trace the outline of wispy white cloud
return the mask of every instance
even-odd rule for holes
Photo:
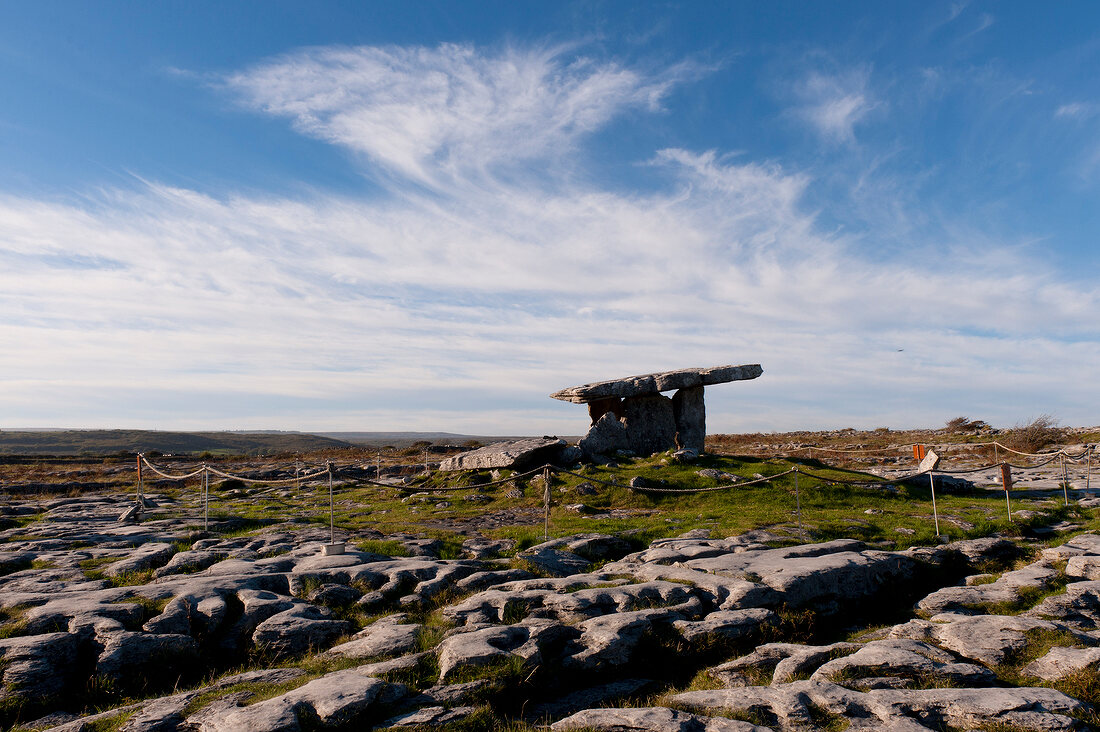
[[[1076,120],[1083,120],[1092,118],[1100,114],[1100,104],[1085,102],[1070,102],[1061,105],[1055,110],[1054,115],[1056,118],[1060,118]]]
[[[655,151],[650,163],[668,177],[660,192],[612,192],[551,171],[532,187],[511,166],[556,155],[581,168],[582,138],[627,109],[654,110],[671,78],[539,51],[484,54],[464,46],[435,49],[337,49],[295,54],[232,76],[230,86],[273,114],[291,117],[302,130],[363,153],[391,172],[393,195],[379,198],[216,196],[150,182],[64,202],[0,197],[0,343],[0,398],[13,422],[356,429],[452,429],[484,433],[582,430],[583,411],[543,396],[571,383],[649,370],[731,362],[762,362],[767,376],[755,383],[714,390],[707,402],[713,428],[756,429],[824,424],[838,412],[857,425],[925,421],[938,409],[955,414],[959,393],[982,394],[992,405],[981,417],[1018,419],[1012,404],[993,404],[1025,380],[1042,382],[1041,393],[1067,404],[1096,393],[1087,369],[1096,359],[1098,293],[1058,282],[1043,264],[1020,253],[1019,267],[996,267],[1005,244],[960,233],[967,256],[942,243],[909,260],[867,258],[856,242],[821,231],[804,200],[812,177],[781,165],[677,148]],[[861,94],[867,79],[815,86]],[[845,138],[858,118],[850,114],[829,133]],[[424,193],[405,179],[433,185]]]
[[[438,182],[441,174],[468,174],[474,170],[538,158],[568,156],[577,137],[593,131],[627,108],[656,109],[677,74],[675,69],[656,79],[621,66],[580,57],[564,60],[564,48],[506,49],[488,56],[467,45],[444,44],[436,48],[367,47],[318,49],[295,53],[226,77],[225,84],[250,106],[291,119],[302,132],[349,148],[398,173],[426,183]]]
[[[855,128],[878,104],[868,89],[870,73],[867,69],[855,69],[843,73],[831,74],[813,71],[794,86],[793,93],[796,103],[793,113],[809,124],[817,133],[830,142],[841,144],[855,143]]]

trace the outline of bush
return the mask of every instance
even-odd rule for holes
[[[960,433],[972,433],[981,431],[989,426],[984,420],[971,420],[965,416],[960,416],[947,421],[945,425],[945,430],[949,433],[955,434]]]
[[[1062,441],[1065,436],[1065,429],[1058,424],[1058,420],[1049,414],[1043,414],[1028,423],[1014,427],[1005,440],[1008,447],[1023,452],[1037,452],[1043,448]]]

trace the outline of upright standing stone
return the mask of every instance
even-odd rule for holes
[[[673,396],[672,401],[675,421],[682,445],[699,453],[703,454],[706,431],[705,419],[704,386],[679,389]]]
[[[624,414],[622,421],[625,427],[631,451],[639,455],[648,455],[668,449],[673,443],[677,429],[674,414],[672,400],[659,394],[645,396],[624,398],[623,408]]]

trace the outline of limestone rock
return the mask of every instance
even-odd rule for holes
[[[516,555],[516,559],[522,560],[542,571],[555,576],[563,577],[585,571],[590,564],[589,560],[570,552],[548,547],[537,548],[533,547]]]
[[[587,403],[613,397],[623,398],[650,395],[669,390],[697,387],[757,378],[763,373],[759,364],[735,366],[720,366],[708,368],[693,368],[635,376],[593,383],[567,388],[551,394],[552,398],[575,403]]]
[[[439,681],[446,681],[455,669],[469,667],[481,667],[512,655],[524,659],[525,663],[533,664],[538,663],[544,646],[558,644],[566,638],[577,634],[575,630],[555,622],[543,620],[529,620],[514,625],[500,626],[496,625],[454,634],[444,639],[437,648],[440,672]]]
[[[362,659],[379,656],[397,656],[411,652],[416,648],[418,635],[422,626],[416,623],[406,624],[400,622],[408,618],[403,614],[382,618],[365,628],[348,641],[329,649],[326,654],[337,657]]]
[[[1094,631],[1100,627],[1100,579],[1091,581],[1075,582],[1066,585],[1064,593],[1051,595],[1025,613],[1028,617],[1053,618],[1072,627],[1088,631]]]
[[[477,708],[470,706],[457,706],[448,708],[441,706],[430,706],[401,714],[384,722],[383,726],[387,729],[413,728],[419,730],[442,727],[460,722],[474,713]]]
[[[154,567],[158,567],[168,562],[172,555],[176,552],[175,547],[170,544],[162,542],[151,542],[140,547],[129,556],[111,564],[105,570],[106,576],[117,577],[129,572],[140,571]]]
[[[80,648],[81,638],[74,634],[61,632],[39,635],[0,639],[0,702],[10,699],[20,699],[31,702],[42,702],[58,696],[63,693],[74,680],[73,674]]]
[[[706,432],[705,419],[704,386],[681,388],[673,396],[673,406],[674,418],[680,441],[680,446],[694,451],[697,455],[703,453]]]
[[[690,641],[709,636],[729,640],[741,638],[759,632],[762,626],[774,621],[778,618],[773,611],[762,608],[751,608],[742,610],[720,610],[710,613],[698,621],[680,620],[673,622],[676,628],[686,640]]]
[[[187,635],[142,633],[125,631],[116,631],[104,634],[102,641],[103,648],[96,663],[96,673],[104,678],[131,682],[150,674],[155,674],[159,681],[170,681],[173,674],[192,664],[198,658],[199,648],[194,639]]]
[[[392,703],[408,692],[403,686],[391,684],[373,677],[365,676],[355,669],[327,674],[285,694],[249,706],[227,709],[202,721],[198,728],[203,732],[298,732],[302,727],[299,719],[302,715],[317,719],[321,725],[334,727],[353,723],[373,706]]]
[[[770,728],[763,727],[746,722],[717,717],[709,717],[661,707],[648,708],[598,709],[584,710],[550,725],[551,732],[566,732],[570,730],[595,730],[599,732],[771,732]]]
[[[648,455],[665,450],[672,446],[677,429],[673,408],[672,400],[659,394],[633,397],[624,400],[622,421],[627,433],[629,450],[640,455]]]
[[[995,666],[1004,662],[1008,655],[1027,646],[1026,632],[1038,630],[1058,630],[1059,626],[1052,622],[1025,616],[980,615],[972,616],[946,613],[933,616],[931,622],[914,620],[890,629],[890,636],[897,638],[913,638],[919,640],[929,640],[966,658],[975,660],[989,666]]]
[[[1100,556],[1092,555],[1073,556],[1068,560],[1065,572],[1068,577],[1078,578],[1088,580],[1100,580]]]
[[[313,606],[304,606],[283,611],[272,616],[258,625],[252,637],[255,644],[264,648],[276,656],[294,655],[329,645],[332,641],[348,632],[352,625],[346,621],[332,619],[328,614]]]
[[[1076,720],[1069,716],[1086,709],[1081,702],[1053,689],[1039,688],[993,688],[971,689],[941,688],[911,690],[879,689],[865,692],[853,691],[828,682],[809,680],[769,687],[755,686],[723,690],[683,692],[672,697],[672,701],[682,708],[705,710],[726,710],[759,715],[779,729],[815,729],[815,710],[821,710],[859,722],[861,729],[885,729],[921,732],[946,726],[967,729],[1000,725],[1013,728],[1067,731],[1076,728]]]
[[[974,664],[960,663],[958,658],[926,642],[907,639],[888,639],[869,642],[852,654],[826,662],[812,674],[811,679],[834,681],[839,678],[848,680],[872,677],[903,677],[911,679],[935,679],[949,682],[958,686],[990,686],[996,681],[995,675],[988,669]],[[847,681],[835,681],[848,686]]]
[[[1022,673],[1049,681],[1055,681],[1063,677],[1100,663],[1100,648],[1095,647],[1087,648],[1061,647],[1053,647],[1043,656],[1030,663],[1022,669]]]
[[[332,583],[325,583],[311,592],[307,598],[311,603],[329,606],[342,606],[351,604],[360,598],[363,594],[355,589],[344,584]]]
[[[164,566],[158,568],[154,573],[157,578],[175,574],[189,574],[203,570],[228,556],[225,552],[206,550],[192,550],[179,552],[172,556]]]
[[[592,425],[586,435],[578,442],[578,446],[586,457],[590,459],[600,455],[612,455],[620,450],[626,450],[630,448],[630,442],[626,428],[614,412],[607,412]]]
[[[543,438],[532,438],[496,443],[442,460],[439,469],[445,471],[499,468],[514,468],[520,470],[554,462],[567,445],[564,440],[546,437]]]

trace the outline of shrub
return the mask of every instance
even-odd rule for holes
[[[1037,452],[1043,448],[1061,441],[1065,436],[1065,429],[1059,426],[1057,419],[1048,414],[1043,414],[1026,424],[1018,425],[1011,431],[1006,440],[1008,447],[1024,452]]]

